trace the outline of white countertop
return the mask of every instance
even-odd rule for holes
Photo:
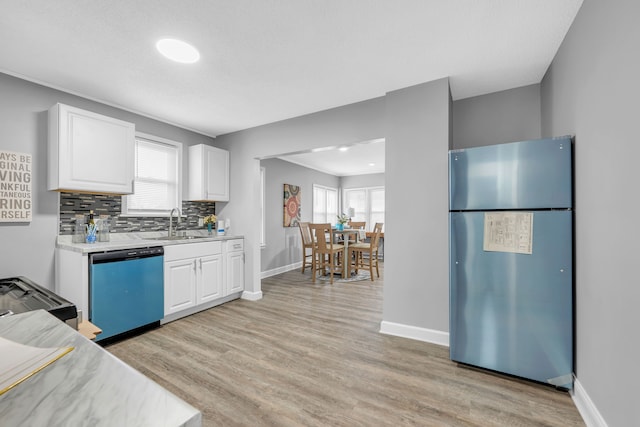
[[[44,310],[38,310],[16,315],[0,318],[0,336],[22,344],[38,347],[57,347],[74,346],[74,350],[0,396],[0,424],[7,427],[18,426],[42,427],[73,426],[117,426],[122,427],[145,426],[177,426],[196,427],[201,426],[201,412],[140,373]]]
[[[58,235],[56,243],[56,248],[68,250],[83,253],[88,253],[127,249],[184,244],[212,241],[217,241],[237,239],[242,239],[244,236],[232,235],[217,236],[215,232],[210,236],[206,230],[189,230],[185,232],[189,236],[198,236],[198,238],[181,240],[155,239],[167,236],[167,231],[146,232],[124,233],[110,233],[110,242],[80,243],[72,243],[72,235]]]

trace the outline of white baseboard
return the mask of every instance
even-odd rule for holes
[[[298,262],[296,263],[280,267],[270,270],[264,271],[260,273],[260,278],[263,279],[293,270],[297,269],[301,269],[302,265],[302,262]]]
[[[449,347],[449,333],[445,332],[396,323],[384,321],[382,321],[380,327],[380,332],[386,334],[422,341]]]
[[[262,299],[263,293],[262,295],[262,291],[255,292],[243,291],[241,295],[241,299],[243,299],[251,301],[256,301]]]
[[[587,427],[608,427],[604,419],[601,415],[583,387],[579,381],[575,378],[574,383],[574,387],[571,395],[575,405],[583,419]]]

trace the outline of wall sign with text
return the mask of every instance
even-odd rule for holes
[[[32,219],[32,157],[30,154],[5,151],[0,151],[0,222],[30,222]]]

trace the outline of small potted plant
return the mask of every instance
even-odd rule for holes
[[[208,233],[210,236],[212,233],[212,229],[214,224],[216,223],[217,219],[216,215],[212,214],[211,215],[205,216],[203,220],[203,223],[207,225]]]
[[[342,214],[337,216],[338,220],[338,224],[337,222],[336,227],[338,230],[344,230],[344,225],[349,221],[349,217],[343,213]]]

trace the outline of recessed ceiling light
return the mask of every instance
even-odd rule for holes
[[[340,151],[344,152],[348,150],[350,148],[348,147],[340,147],[339,150]]]
[[[161,54],[174,61],[182,63],[195,63],[200,59],[200,55],[197,49],[188,43],[175,39],[163,39],[156,42],[156,47]]]
[[[375,163],[369,163],[368,165],[372,167],[375,166]]]

